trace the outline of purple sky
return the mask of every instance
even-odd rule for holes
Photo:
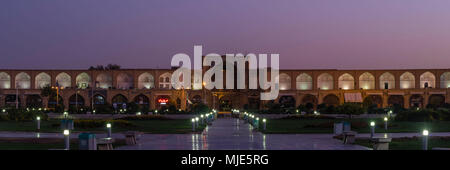
[[[450,1],[446,0],[287,0],[228,0],[224,1],[206,0],[202,1],[196,0],[73,0],[69,1],[53,0],[0,0],[0,69],[22,68],[27,69],[85,69],[91,65],[115,63],[125,68],[169,68],[171,57],[177,53],[186,53],[192,56],[194,45],[203,45],[204,53],[280,53],[280,68],[289,69],[389,69],[412,68],[450,68]]]

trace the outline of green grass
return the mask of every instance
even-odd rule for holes
[[[370,133],[370,128],[368,125],[370,121],[375,121],[377,125],[376,130],[377,133],[393,133],[420,132],[424,129],[428,129],[432,132],[450,132],[450,122],[446,121],[428,122],[398,122],[394,121],[388,122],[388,128],[387,132],[384,128],[384,121],[380,119],[317,119],[271,119],[267,121],[266,130],[261,132],[266,133],[293,134],[298,133],[333,133],[333,123],[338,122],[346,121],[353,122],[352,130],[361,133]],[[353,125],[356,124],[357,126]]]
[[[422,150],[422,138],[418,137],[414,137],[416,138],[393,138],[391,143],[389,145],[389,149],[392,150]],[[430,150],[435,147],[448,148],[450,148],[450,137],[430,137],[430,138],[428,142],[428,149]],[[372,144],[370,143],[369,139],[356,139],[355,143],[359,145],[365,146],[367,147],[372,148]]]
[[[113,127],[113,133],[119,132],[130,131],[138,131],[146,133],[169,134],[175,134],[192,133],[192,125],[190,120],[186,119],[176,119],[172,120],[129,120],[135,127],[124,128],[118,127]],[[27,122],[5,121],[0,121],[0,131],[32,132],[36,132],[36,122]],[[40,132],[48,132],[59,133],[63,130],[58,127],[60,126],[55,127],[54,124],[59,124],[60,120],[51,120],[47,121],[41,121],[41,128]],[[74,132],[105,132],[107,128],[80,128],[74,127]],[[205,126],[200,126],[196,132],[202,132]]]
[[[44,150],[63,149],[64,147],[63,139],[53,138],[39,138],[41,139],[33,138],[1,138],[0,141],[0,150]],[[71,139],[70,144],[70,150],[78,150],[79,148],[79,143],[77,139]],[[116,140],[113,144],[114,148],[118,147],[126,145],[125,144],[125,140],[121,139],[116,139]]]

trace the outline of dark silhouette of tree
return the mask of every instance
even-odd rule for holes
[[[95,66],[91,66],[90,65],[89,70],[120,70],[121,68],[121,66],[116,64],[108,64],[107,66],[99,65]]]

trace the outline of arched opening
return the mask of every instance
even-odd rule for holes
[[[15,107],[16,105],[16,95],[6,95],[5,100],[5,104],[6,106]],[[21,97],[18,97],[18,98],[17,102],[19,107],[21,106]]]
[[[382,108],[383,101],[381,96],[379,95],[370,95],[366,97],[363,102],[364,106],[366,106],[368,108]]]
[[[305,73],[303,73],[298,76],[297,75],[296,82],[296,87],[297,85],[296,89],[301,90],[312,90],[313,82],[313,80],[311,76]]]
[[[232,105],[232,101],[230,97],[229,96],[225,96],[221,98],[220,97],[219,104],[219,110],[222,111],[231,111]]]
[[[380,76],[380,89],[394,89],[395,87],[395,79],[394,75],[390,74],[392,73],[386,72],[384,73]]]
[[[112,102],[113,106],[115,104],[117,104],[118,108],[119,107],[124,104],[127,104],[128,102],[127,98],[123,95],[121,94],[119,94],[115,96],[112,98]]]
[[[120,73],[117,77],[117,89],[120,89],[125,90],[134,88],[133,85],[133,77],[129,75],[124,73]]]
[[[316,96],[310,94],[306,94],[302,99],[302,103],[305,107],[307,110],[311,110],[315,108],[318,102]]]
[[[338,106],[340,103],[339,97],[333,94],[328,94],[330,95],[325,96],[323,100],[323,103],[327,106]]]
[[[28,95],[26,99],[26,106],[28,107],[35,108],[39,108],[43,107],[42,98],[38,95]]]
[[[447,72],[443,73],[440,77],[440,88],[450,88],[450,72]]]
[[[105,105],[106,103],[105,97],[101,95],[97,94],[98,95],[94,95],[93,102],[94,100],[94,105]]]
[[[412,73],[408,72],[403,73],[400,77],[400,88],[403,89],[410,89],[415,88],[415,77]]]
[[[11,79],[10,75],[4,72],[0,72],[0,89],[10,89],[11,87]]]
[[[324,73],[319,76],[318,77],[318,88],[321,90],[330,90],[334,89],[333,77],[329,74],[328,73]]]
[[[404,97],[401,95],[390,95],[388,98],[388,105],[392,107],[396,107],[397,109],[397,107],[404,108]]]
[[[375,78],[371,73],[367,72],[366,72],[362,74],[361,74],[359,78],[359,87],[365,90],[375,89]]]
[[[98,83],[96,87],[98,88],[107,89],[111,88],[112,86],[112,76],[110,74],[104,73],[99,73],[101,74],[97,75],[96,79],[97,83]]]
[[[91,81],[91,80],[90,76],[86,73],[82,72],[84,73],[80,73],[76,78],[76,81],[77,87],[81,89],[85,89],[88,88]]]
[[[150,89],[154,87],[154,79],[153,75],[152,75],[149,73],[142,73],[138,78],[138,88],[141,89]]]
[[[441,107],[445,105],[445,96],[441,94],[432,94],[429,98],[428,104],[427,108],[428,107],[436,108]]]
[[[434,88],[435,86],[436,79],[434,74],[430,72],[427,72],[423,73],[420,77],[420,88]]]
[[[69,88],[71,87],[71,76],[66,73],[63,72],[63,73],[58,74],[56,77],[56,81],[60,87]]]
[[[415,94],[411,96],[410,99],[410,107],[417,107],[422,108],[423,106],[423,100],[424,100],[422,95],[416,94]]]
[[[280,90],[290,90],[291,88],[291,79],[289,75],[285,73],[281,73],[279,76]]]
[[[47,75],[49,74],[43,72],[43,73],[38,74],[35,78],[35,89],[41,89],[43,88],[51,85],[51,79],[50,75]]]
[[[22,72],[18,74],[17,74],[15,78],[15,88],[20,89],[30,89],[31,85],[31,77],[26,73]]]
[[[202,97],[200,95],[196,95],[192,98],[192,102],[193,104],[202,103]]]
[[[134,98],[134,102],[139,105],[144,105],[148,106],[150,104],[149,99],[148,97],[142,94],[139,95]]]
[[[60,96],[57,97],[56,95],[52,96],[49,96],[48,100],[48,104],[47,107],[50,108],[55,109],[57,105],[61,107],[62,106],[64,105],[63,100],[64,99]]]
[[[288,109],[295,108],[296,101],[294,97],[292,96],[281,96],[279,99],[279,103],[281,108]]]
[[[346,73],[342,75],[338,78],[338,83],[339,89],[347,90],[354,89],[354,83],[355,85],[354,79],[355,78],[351,75],[347,73]]]
[[[69,101],[69,106],[76,106],[81,107],[79,106],[84,106],[85,102],[84,98],[80,95],[79,95],[73,94],[75,95],[70,96]]]

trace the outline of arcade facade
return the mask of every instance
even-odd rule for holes
[[[56,100],[41,96],[41,89],[46,86],[60,86],[59,101],[67,108],[72,105],[82,105],[88,107],[92,104],[119,104],[129,102],[135,102],[142,105],[148,105],[150,109],[157,109],[169,102],[175,103],[177,108],[186,109],[190,103],[202,102],[213,108],[220,110],[229,110],[233,108],[263,109],[264,104],[271,101],[259,101],[260,90],[215,90],[195,89],[177,90],[173,89],[171,83],[171,76],[175,69],[123,69],[119,70],[0,70],[0,107],[16,106],[16,96],[18,96],[18,103],[20,107],[49,107],[56,104]],[[337,105],[346,102],[362,102],[369,99],[380,107],[387,107],[396,104],[405,108],[414,107],[425,107],[429,104],[439,105],[450,102],[449,88],[450,84],[450,69],[411,69],[409,70],[280,70],[280,92],[278,98],[273,102],[296,106],[309,103],[315,106],[322,103]],[[186,102],[187,97],[190,102]]]

